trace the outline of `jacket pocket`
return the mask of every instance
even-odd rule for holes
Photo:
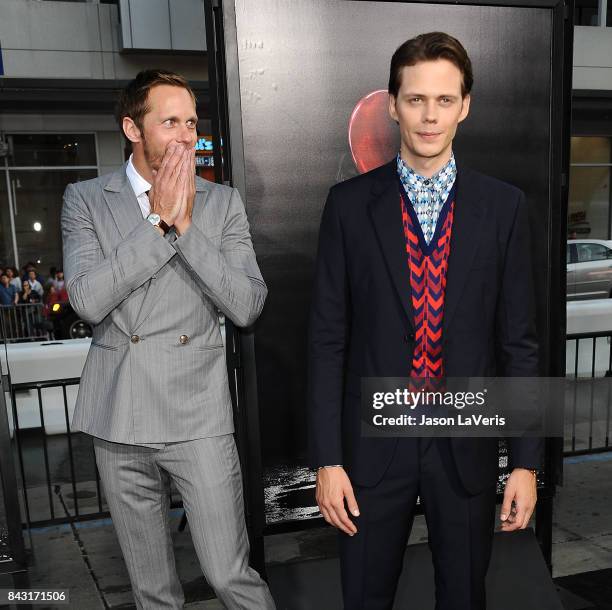
[[[117,351],[118,347],[117,346],[113,346],[107,345],[97,342],[92,341],[91,344],[92,347],[96,347],[107,350],[113,351]]]
[[[205,351],[224,348],[224,344],[216,344],[214,345],[194,346],[194,349],[198,351]]]

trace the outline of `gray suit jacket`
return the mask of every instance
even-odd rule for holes
[[[164,239],[144,218],[123,167],[120,171],[66,187],[62,216],[64,270],[70,301],[77,314],[93,325],[93,339],[81,380],[72,427],[113,442],[142,445],[189,440],[233,432],[233,423],[225,357],[218,315],[218,309],[239,326],[252,325],[261,311],[268,292],[255,259],[244,206],[237,190],[196,178],[196,193],[191,228],[178,238],[172,229]]]

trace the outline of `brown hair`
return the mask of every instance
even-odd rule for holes
[[[122,91],[116,106],[115,114],[118,124],[122,128],[123,119],[127,117],[131,118],[142,134],[144,117],[150,110],[148,103],[148,93],[154,87],[160,85],[169,85],[184,88],[189,92],[195,104],[196,98],[186,79],[180,75],[163,69],[150,69],[141,71]]]
[[[405,42],[396,50],[391,59],[388,91],[393,97],[397,97],[401,84],[401,74],[403,67],[412,66],[425,61],[433,61],[439,59],[446,59],[455,65],[460,71],[462,75],[462,98],[470,93],[473,83],[473,75],[471,62],[463,45],[455,38],[445,33],[439,32],[430,32],[415,37]]]

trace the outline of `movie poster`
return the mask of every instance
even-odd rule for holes
[[[399,134],[387,114],[387,87],[390,57],[400,44],[417,34],[440,29],[460,39],[472,59],[475,79],[469,118],[460,126],[454,149],[456,157],[472,168],[514,184],[526,192],[529,205],[538,295],[538,328],[545,353],[547,342],[548,274],[547,234],[550,221],[551,59],[552,24],[549,10],[533,8],[332,0],[235,0],[235,40],[226,41],[230,52],[237,53],[238,69],[227,76],[239,78],[242,147],[244,154],[245,183],[235,183],[245,197],[257,258],[270,292],[256,329],[255,348],[268,525],[318,515],[313,493],[314,475],[306,466],[306,336],[312,277],[320,218],[330,186],[391,160],[398,152]],[[500,448],[500,484],[505,476],[506,454],[504,444]]]

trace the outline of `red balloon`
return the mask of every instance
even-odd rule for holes
[[[359,173],[364,173],[380,166],[390,161],[397,153],[399,149],[399,129],[388,113],[388,90],[376,90],[359,100],[350,117],[348,131],[349,144],[355,165]]]

